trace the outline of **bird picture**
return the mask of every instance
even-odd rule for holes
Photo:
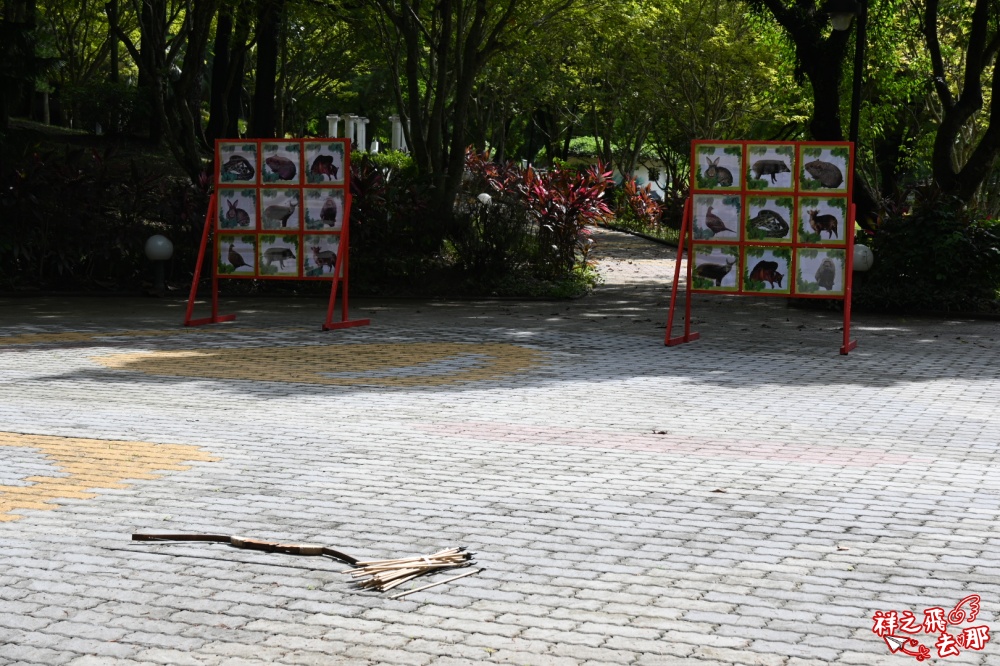
[[[235,250],[233,243],[230,243],[228,253],[228,260],[235,270],[245,266],[250,267],[241,254]]]
[[[705,225],[714,235],[725,231],[736,233],[727,227],[722,219],[713,213],[713,207],[709,205],[705,217]]]

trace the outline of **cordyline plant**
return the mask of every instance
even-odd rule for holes
[[[624,201],[628,209],[625,213],[641,226],[645,228],[651,228],[659,225],[662,211],[662,206],[652,198],[651,184],[647,183],[644,187],[639,187],[634,178],[623,181]],[[619,218],[623,211],[619,210]]]
[[[543,175],[529,167],[524,174],[524,184],[529,213],[538,222],[538,237],[541,248],[548,257],[551,270],[558,274],[564,274],[572,271],[576,264],[576,253],[578,249],[585,257],[589,246],[589,234],[585,234],[585,225],[603,220],[613,213],[604,200],[605,192],[612,182],[611,171],[605,171],[603,165],[599,164],[584,170],[572,170],[558,165]]]
[[[472,175],[471,190],[475,192],[481,192],[486,191],[495,197],[509,197],[523,201],[525,197],[524,176],[524,170],[511,161],[499,163],[491,161],[489,152],[477,153],[470,148],[467,152],[466,159],[466,169]]]

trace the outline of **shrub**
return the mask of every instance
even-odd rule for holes
[[[907,214],[896,214],[884,220],[870,239],[875,258],[873,268],[864,278],[858,294],[859,305],[894,310],[919,309],[944,311],[995,309],[1000,280],[1000,222],[979,217],[959,200],[928,188],[916,193],[913,210]]]
[[[404,167],[400,169],[392,163],[379,164],[372,156],[363,155],[351,161],[351,186],[352,200],[350,220],[352,273],[356,284],[363,289],[378,290],[384,284],[410,279],[418,275],[439,253],[443,241],[445,224],[427,217],[430,207],[426,188],[417,177]]]
[[[649,233],[657,231],[660,226],[662,210],[662,205],[652,198],[652,186],[648,183],[643,187],[639,187],[634,178],[624,180],[620,188],[615,188],[615,213],[614,224],[628,230]]]
[[[577,171],[558,166],[543,175],[529,167],[524,177],[529,215],[533,217],[538,226],[538,241],[544,268],[551,277],[560,277],[571,273],[577,263],[577,252],[582,253],[585,262],[591,241],[588,234],[584,233],[586,224],[602,221],[610,215],[611,211],[604,199],[605,192],[612,181],[610,171],[604,171],[603,166],[599,165],[581,171]]]
[[[175,263],[193,264],[207,200],[207,178],[200,188],[139,167],[135,161],[121,162],[110,149],[102,153],[68,148],[61,151],[32,151],[16,160],[16,169],[0,168],[0,284],[8,288],[84,289],[133,287],[142,280],[149,266],[143,250],[146,239],[157,232],[168,236],[175,243]]]
[[[534,263],[537,252],[536,229],[528,214],[523,171],[511,162],[501,163],[490,162],[488,153],[478,154],[470,150],[466,156],[466,177],[456,205],[455,220],[448,237],[452,245],[455,263],[464,274],[482,286],[490,286]],[[490,197],[484,201],[479,198],[484,195]]]

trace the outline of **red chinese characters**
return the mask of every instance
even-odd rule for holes
[[[920,624],[912,611],[883,610],[875,611],[872,617],[872,632],[883,640],[893,654],[913,656],[919,663],[931,657],[931,648],[910,635],[923,633],[932,636],[938,657],[946,658],[960,655],[962,650],[982,651],[990,640],[989,627],[985,625],[962,627],[957,625],[973,622],[979,614],[981,598],[974,593],[963,598],[949,611],[939,606],[925,608],[923,612],[923,620]]]

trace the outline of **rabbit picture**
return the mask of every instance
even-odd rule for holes
[[[248,227],[250,224],[250,216],[248,212],[238,206],[238,201],[234,202],[227,199],[226,201],[229,207],[225,214],[226,221],[233,223],[237,226],[242,227]]]
[[[708,164],[707,168],[704,173],[705,178],[714,181],[717,186],[725,187],[729,187],[733,185],[734,181],[732,172],[727,168],[718,166],[721,157],[714,160],[706,157]]]

